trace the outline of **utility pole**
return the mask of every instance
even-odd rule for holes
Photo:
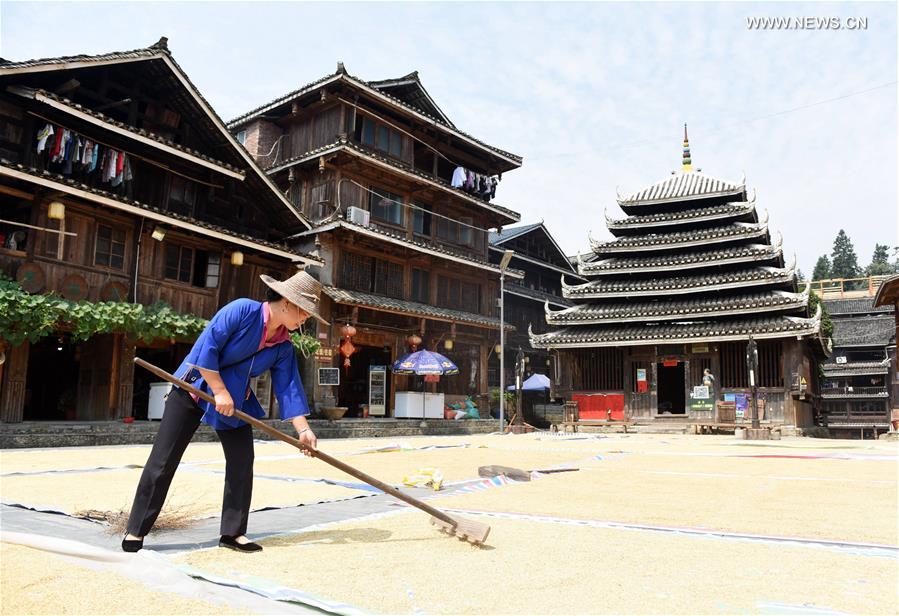
[[[500,273],[500,345],[499,362],[500,380],[499,403],[499,429],[502,434],[505,429],[504,421],[505,401],[505,379],[504,368],[505,346],[505,337],[504,332],[505,328],[504,315],[504,281],[505,273],[514,252],[511,250],[505,250],[499,265]]]

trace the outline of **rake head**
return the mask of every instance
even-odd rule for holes
[[[461,540],[467,541],[475,545],[481,545],[485,542],[490,531],[490,526],[479,522],[457,517],[453,518],[456,524],[454,525],[435,517],[430,517],[431,524],[437,527],[441,532],[458,537]]]

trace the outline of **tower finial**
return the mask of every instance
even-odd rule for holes
[[[690,153],[690,149],[687,131],[687,125],[685,122],[684,127],[683,156],[682,167],[682,172],[688,172],[692,171],[691,157]]]

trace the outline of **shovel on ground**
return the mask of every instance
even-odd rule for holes
[[[235,409],[234,416],[276,439],[285,442],[370,485],[431,515],[431,523],[441,531],[477,545],[483,544],[489,533],[491,527],[482,523],[462,518],[454,518],[431,506],[402,492],[394,487],[375,478],[323,452],[309,447],[295,438],[291,437],[240,411]],[[135,358],[134,363],[190,393],[198,396],[211,404],[215,404],[215,400],[211,395],[196,388],[190,384],[139,358]]]

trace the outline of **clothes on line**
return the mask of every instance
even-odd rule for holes
[[[46,151],[50,162],[62,165],[62,175],[69,175],[76,172],[89,174],[95,172],[99,167],[100,181],[115,187],[133,179],[133,174],[130,157],[127,153],[103,145],[67,129],[47,123],[37,134],[36,150],[39,155]]]
[[[476,173],[463,167],[457,167],[454,171],[451,182],[452,187],[457,188],[488,201],[495,197],[496,187],[499,181],[498,177]]]

